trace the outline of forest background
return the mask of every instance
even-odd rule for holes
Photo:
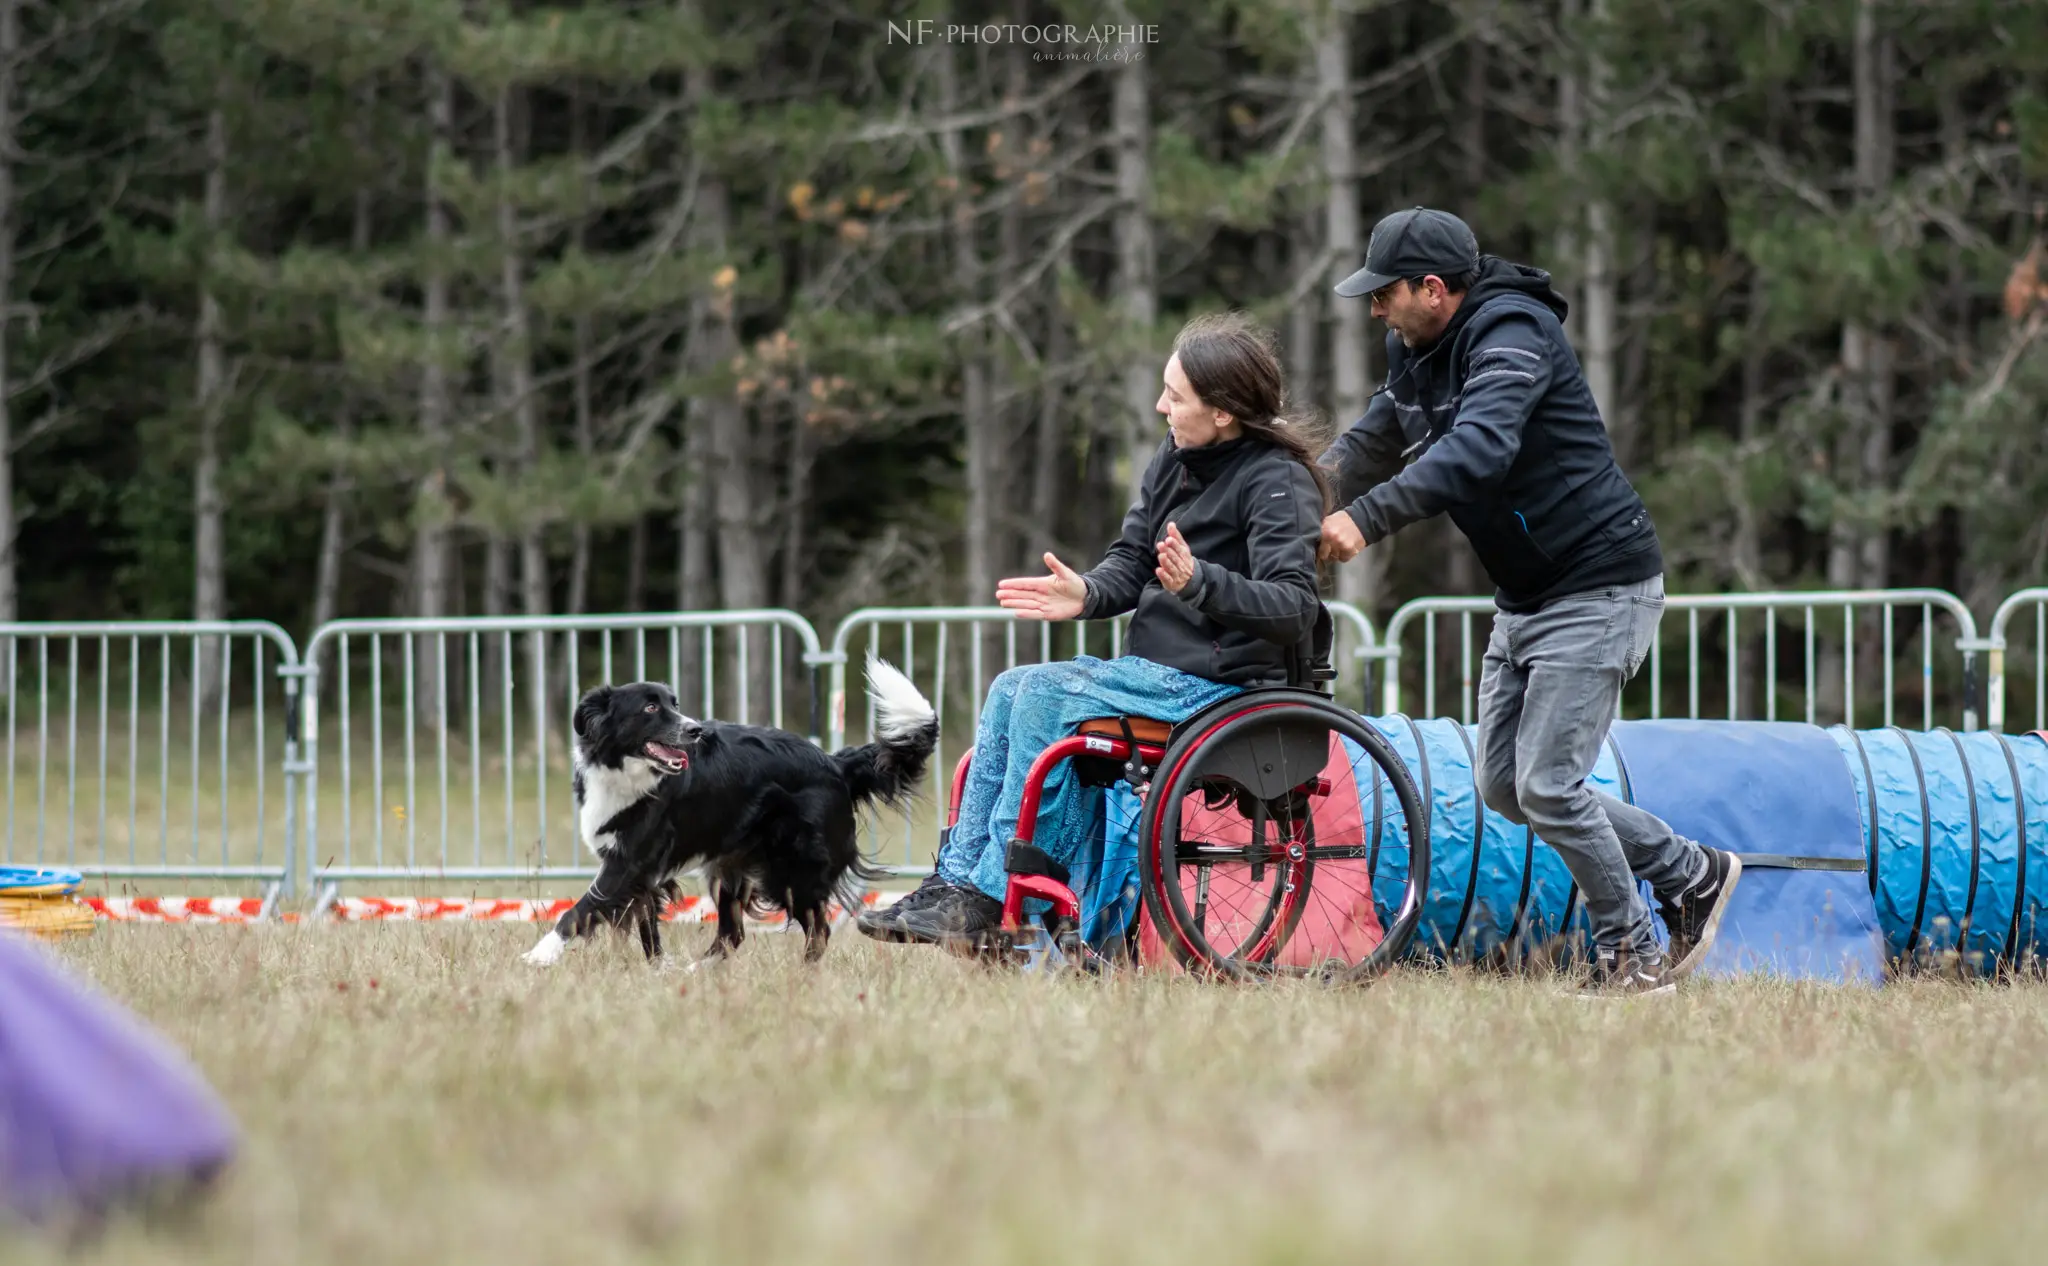
[[[1550,269],[1573,306],[1568,326],[1622,458],[1660,522],[1674,592],[1940,585],[1984,610],[2048,562],[2048,339],[2048,6],[2016,0],[1674,0],[995,3],[956,13],[934,4],[609,0],[565,7],[465,0],[0,0],[0,619],[270,618],[300,636],[331,617],[791,606],[822,627],[862,604],[979,603],[1048,548],[1085,568],[1112,536],[1127,502],[1132,456],[1157,444],[1159,375],[1173,332],[1190,313],[1239,306],[1278,331],[1298,403],[1348,426],[1381,376],[1383,327],[1329,286],[1355,267],[1377,216],[1418,202],[1458,210],[1490,252]],[[1342,568],[1331,589],[1381,618],[1409,596],[1487,591],[1463,539],[1436,520]]]

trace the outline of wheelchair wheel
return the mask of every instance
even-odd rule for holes
[[[1139,866],[1149,928],[1181,967],[1197,974],[1230,976],[1311,975],[1350,981],[1370,977],[1398,958],[1415,932],[1429,865],[1427,819],[1407,767],[1384,737],[1361,717],[1315,691],[1274,688],[1249,690],[1213,705],[1178,726],[1145,797],[1139,824]]]

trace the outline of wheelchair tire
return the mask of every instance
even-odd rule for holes
[[[1397,959],[1415,934],[1429,869],[1427,819],[1409,770],[1386,738],[1359,715],[1314,691],[1278,687],[1252,689],[1218,702],[1178,725],[1144,800],[1139,826],[1139,865],[1144,905],[1154,928],[1181,967],[1194,974],[1235,978],[1300,975],[1345,981],[1369,980]],[[1406,840],[1406,879],[1398,901],[1377,902],[1374,887],[1386,822],[1381,813],[1366,821],[1369,804],[1399,812]],[[1317,843],[1315,800],[1331,795],[1339,780],[1359,794],[1358,839]],[[1366,769],[1353,764],[1335,736],[1362,748],[1377,780],[1369,791],[1361,785]],[[1242,823],[1250,838],[1206,842],[1190,836],[1208,830],[1238,835]],[[1195,825],[1186,820],[1190,795],[1204,798]],[[1214,806],[1221,795],[1237,810],[1235,823]],[[1286,837],[1269,841],[1266,830],[1277,822]],[[1219,914],[1219,893],[1230,902]]]

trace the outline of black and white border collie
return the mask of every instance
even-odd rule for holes
[[[573,794],[581,837],[599,859],[599,872],[587,891],[523,959],[541,967],[558,961],[571,940],[604,925],[635,928],[650,962],[662,956],[659,914],[677,892],[676,875],[701,869],[716,903],[717,935],[704,959],[724,958],[741,944],[745,914],[782,910],[806,932],[805,961],[819,960],[829,942],[828,904],[856,900],[854,881],[869,882],[886,874],[863,860],[856,839],[855,811],[877,805],[901,807],[921,783],[939,734],[936,712],[908,678],[886,662],[870,658],[866,675],[878,715],[878,740],[829,754],[798,735],[774,728],[693,720],[679,711],[673,690],[657,682],[599,686],[582,697],[573,714],[574,754]]]

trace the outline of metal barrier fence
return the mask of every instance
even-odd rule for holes
[[[932,763],[920,810],[902,823],[899,872],[923,874],[937,848],[952,766],[974,743],[976,717],[991,681],[1004,669],[1091,654],[1112,658],[1122,653],[1128,617],[1061,625],[1021,621],[1001,607],[952,607],[948,608],[868,608],[851,613],[836,627],[826,659],[832,664],[830,747],[837,748],[849,742],[848,700],[856,697],[862,722],[853,741],[868,742],[874,733],[874,707],[865,692],[860,666],[870,652],[887,659],[919,684],[940,715],[941,746]],[[1354,605],[1329,602],[1337,628],[1338,697],[1351,693],[1365,704],[1368,683],[1362,668],[1346,672],[1346,665],[1369,665],[1377,647],[1371,622]],[[966,725],[948,725],[947,716],[966,717]]]
[[[2008,596],[1993,613],[1987,633],[1987,728],[2002,732],[2008,721],[2007,690],[2024,687],[2026,679],[2013,680],[2008,631],[2014,619],[2024,608],[2032,607],[2034,630],[2030,653],[2020,659],[2030,676],[2033,696],[2033,714],[2029,729],[2048,728],[2048,586],[2022,589]]]
[[[870,608],[849,613],[835,628],[826,660],[831,664],[828,749],[873,740],[876,710],[866,692],[862,666],[869,653],[884,658],[911,678],[931,701],[940,718],[940,746],[931,763],[917,808],[898,825],[877,820],[866,827],[873,835],[862,844],[869,853],[888,857],[880,838],[885,831],[901,838],[893,871],[923,874],[936,854],[951,770],[961,754],[972,747],[979,706],[995,676],[1009,668],[1094,654],[1110,659],[1121,653],[1128,618],[1053,624],[1021,621],[1000,606],[980,607]],[[862,721],[851,734],[847,714],[857,710]]]
[[[489,881],[581,879],[594,873],[570,813],[570,719],[582,692],[608,681],[660,679],[675,687],[684,712],[788,728],[795,719],[788,696],[798,689],[809,702],[810,733],[818,733],[814,675],[821,662],[816,632],[800,615],[783,610],[624,615],[334,621],[317,630],[305,655],[334,686],[334,717],[326,718],[313,690],[306,706],[305,874],[328,903],[341,883],[368,879]],[[323,800],[335,807],[340,836],[325,860],[320,856]],[[421,787],[421,745],[431,747],[430,800]]]
[[[1989,645],[1978,639],[1974,616],[1956,595],[1937,589],[1669,595],[1653,651],[1624,698],[1623,712],[1656,717],[1778,720],[1786,705],[1802,705],[1805,722],[1855,724],[1861,692],[1867,718],[1874,703],[1885,725],[1892,725],[1901,699],[1919,704],[1922,728],[1934,729],[1938,697],[1966,731],[1978,727],[1975,656]],[[1389,714],[1403,711],[1404,690],[1420,687],[1422,715],[1438,716],[1438,683],[1445,666],[1456,674],[1460,720],[1470,723],[1494,605],[1489,598],[1422,598],[1403,605],[1388,622],[1380,654],[1386,661],[1382,710]],[[1670,674],[1665,647],[1681,628],[1686,632],[1683,709],[1665,706]],[[1458,646],[1452,657],[1439,653],[1438,620],[1452,615],[1458,618]],[[1881,663],[1881,690],[1871,690],[1855,676],[1858,654]],[[1920,672],[1903,684],[1897,679],[1898,652],[1918,644]],[[1417,660],[1406,660],[1402,637],[1420,622],[1423,647]],[[1936,633],[1937,613],[1954,621],[1954,636],[1945,639]],[[1794,692],[1786,669],[1804,667]],[[1788,621],[1795,627],[1783,638],[1780,626]]]
[[[1340,702],[1354,699],[1361,713],[1369,713],[1373,707],[1373,666],[1386,658],[1378,633],[1369,616],[1351,603],[1334,601],[1325,602],[1335,621],[1336,636],[1332,659],[1339,676],[1332,684],[1335,696]]]
[[[901,829],[900,868],[921,872],[936,849],[947,774],[973,739],[973,721],[995,673],[1016,665],[1123,651],[1126,619],[1055,627],[1020,622],[998,607],[866,609],[845,618],[824,650],[812,625],[790,610],[467,619],[335,621],[317,630],[302,656],[279,626],[261,622],[0,623],[0,705],[7,713],[3,865],[60,865],[112,880],[223,879],[261,884],[269,898],[315,882],[326,899],[348,881],[534,881],[580,879],[592,873],[569,816],[568,718],[581,691],[604,680],[667,679],[693,714],[797,728],[836,747],[873,733],[859,664],[872,649],[912,675],[941,711],[942,745],[922,807]],[[1985,720],[2002,730],[2018,697],[2034,694],[2033,727],[2048,725],[2048,587],[2020,590],[1999,605],[1982,640],[1970,610],[1938,589],[1669,596],[1658,644],[1624,700],[1623,714],[1881,724],[1979,723],[1977,654],[1985,655]],[[1359,610],[1337,602],[1339,697],[1366,711],[1449,711],[1471,720],[1492,599],[1428,598],[1403,605],[1381,635]],[[2032,645],[2009,645],[2031,607]]]
[[[6,822],[1,864],[58,866],[109,879],[229,879],[261,883],[268,903],[292,882],[298,822],[296,784],[300,766],[296,722],[301,666],[292,639],[277,625],[262,621],[168,622],[0,623],[0,689],[6,693]]]

